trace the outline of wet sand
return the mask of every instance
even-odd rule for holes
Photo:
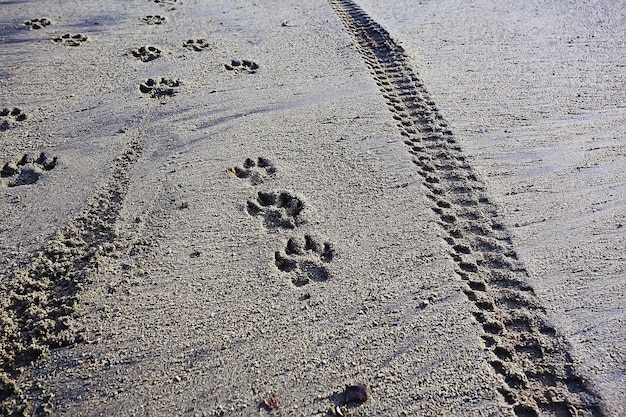
[[[623,328],[624,158],[623,54],[618,37],[624,13],[605,4],[606,14],[534,2],[520,11],[514,5],[426,3],[417,7],[385,2],[335,0],[316,4],[176,1],[146,2],[23,2],[6,4],[0,32],[2,107],[0,142],[3,157],[0,244],[3,301],[1,353],[3,411],[33,415],[446,415],[619,415],[625,411]],[[367,385],[367,400],[346,397],[347,386]],[[599,29],[582,31],[607,14]],[[481,18],[488,23],[481,32],[474,23]]]

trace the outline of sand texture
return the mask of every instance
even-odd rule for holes
[[[625,180],[626,92],[626,9],[616,2],[575,4],[547,2],[358,0],[295,1],[187,0],[76,1],[3,1],[0,22],[0,170],[0,410],[5,415],[118,416],[617,416],[626,414]]]

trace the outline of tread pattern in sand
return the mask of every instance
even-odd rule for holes
[[[466,296],[475,306],[474,316],[484,331],[482,338],[491,355],[490,364],[501,379],[502,385],[499,391],[518,417],[543,416],[603,416],[598,398],[575,372],[568,345],[549,323],[531,287],[526,284],[527,273],[517,258],[510,236],[498,219],[496,209],[484,192],[484,187],[464,157],[456,139],[420,80],[412,69],[403,48],[395,43],[390,34],[350,0],[328,0],[355,41],[358,50],[369,67],[395,119],[420,176],[427,196],[447,235],[445,239],[450,248],[450,255],[457,265],[457,275],[464,283]]]
[[[42,152],[35,156],[28,154],[23,155],[20,159],[5,163],[0,171],[0,177],[7,187],[14,187],[33,184],[37,182],[45,171],[49,171],[55,168],[57,164],[57,157],[49,157]]]

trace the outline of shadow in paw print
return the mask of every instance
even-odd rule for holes
[[[259,67],[255,62],[248,60],[231,60],[231,64],[225,64],[224,66],[226,70],[232,71],[236,73],[243,73],[252,74],[256,73],[256,72]]]
[[[57,157],[49,158],[42,151],[36,158],[31,155],[25,154],[22,158],[17,161],[12,161],[5,164],[0,171],[0,178],[6,179],[6,186],[11,187],[34,184],[38,181],[44,171],[50,171],[57,165]]]
[[[227,175],[231,177],[235,177],[243,179],[248,179],[252,185],[258,185],[263,183],[267,177],[274,176],[276,172],[276,169],[270,161],[260,156],[256,161],[249,158],[246,159],[242,167],[238,166],[227,169]]]
[[[289,229],[293,229],[297,226],[303,223],[300,214],[304,208],[304,204],[302,200],[286,191],[281,192],[258,192],[254,199],[247,200],[247,212],[253,216],[262,216],[266,227],[271,230],[280,228]]]
[[[326,242],[320,243],[313,237],[305,234],[304,239],[289,238],[283,253],[279,251],[275,252],[275,264],[280,271],[291,275],[291,280],[294,285],[299,287],[314,282],[324,282],[331,278],[331,275],[324,264],[331,262],[336,254],[332,244]]]

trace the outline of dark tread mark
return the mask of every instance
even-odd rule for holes
[[[518,417],[545,415],[567,416],[571,415],[602,416],[603,412],[596,394],[586,387],[575,374],[568,344],[550,326],[531,287],[524,283],[528,274],[517,259],[509,234],[497,220],[497,210],[484,194],[484,187],[466,161],[456,140],[419,78],[413,71],[402,47],[396,44],[387,31],[374,21],[350,0],[328,0],[343,21],[381,90],[404,138],[428,196],[433,202],[432,210],[439,216],[441,225],[448,235],[445,239],[452,248],[451,257],[458,265],[457,275],[470,287],[463,291],[476,308],[473,316],[483,326],[485,347],[492,352],[491,366],[501,376],[503,384],[499,391]]]
[[[279,251],[275,252],[275,264],[280,271],[285,273],[289,273],[292,283],[299,288],[312,282],[325,282],[331,278],[331,274],[324,265],[331,262],[335,255],[335,250],[332,244],[328,242],[320,243],[317,239],[310,235],[305,235],[303,239],[293,238],[293,237],[288,240],[283,252]]]
[[[154,3],[165,5],[169,5],[180,4],[177,0],[153,0]]]
[[[0,172],[0,178],[5,179],[4,181],[8,187],[15,187],[25,185],[30,185],[36,183],[44,172],[52,170],[57,164],[57,157],[50,158],[42,152],[37,157],[27,154],[24,155],[18,160],[5,163]]]
[[[242,73],[249,74],[255,74],[258,69],[259,69],[259,65],[252,61],[248,60],[231,60],[230,64],[224,64],[225,69],[232,71],[238,74]]]
[[[72,34],[68,33],[63,35],[59,37],[52,38],[53,42],[66,46],[72,47],[76,47],[81,45],[86,42],[87,42],[88,38],[85,34]]]
[[[156,47],[150,46],[142,46],[132,50],[132,55],[136,58],[144,62],[148,62],[161,57],[162,51]]]
[[[51,23],[50,19],[44,18],[36,18],[25,22],[24,24],[28,26],[30,30],[35,30],[43,28],[50,25]]]
[[[41,415],[31,407],[25,392],[27,382],[20,381],[20,376],[37,360],[48,353],[50,349],[73,344],[81,341],[75,320],[78,294],[81,288],[89,279],[89,274],[98,269],[98,258],[108,252],[118,237],[115,226],[130,182],[130,169],[139,158],[142,150],[142,142],[131,140],[121,155],[117,158],[111,174],[103,187],[96,192],[81,215],[56,233],[42,248],[6,274],[6,278],[0,282],[0,372],[0,415],[22,415],[25,410],[31,410],[26,414]],[[38,159],[49,160],[41,155]]]
[[[304,223],[300,215],[305,206],[301,199],[286,191],[278,192],[265,192],[259,191],[253,199],[248,200],[246,208],[247,212],[252,216],[262,216],[266,227],[271,230],[281,229],[292,229]]]
[[[147,15],[149,16],[142,17],[140,20],[146,24],[151,25],[160,25],[166,22],[167,19],[165,17],[158,15]]]
[[[0,131],[6,130],[16,126],[17,122],[21,122],[27,119],[26,115],[21,109],[17,108],[5,108],[0,111]]]
[[[274,176],[277,170],[273,164],[267,159],[259,156],[256,161],[248,157],[244,162],[243,166],[235,166],[237,167],[227,169],[227,175],[243,179],[249,179],[251,185],[255,186],[264,183],[267,178]]]
[[[178,88],[182,83],[178,80],[173,80],[164,78],[160,78],[152,79],[147,79],[147,80],[140,84],[139,89],[141,93],[146,94],[153,98],[162,98],[166,97],[173,96],[178,92]]]
[[[194,50],[192,51],[200,52],[204,50],[212,47],[212,44],[206,39],[189,39],[183,43],[183,47],[189,50]]]

